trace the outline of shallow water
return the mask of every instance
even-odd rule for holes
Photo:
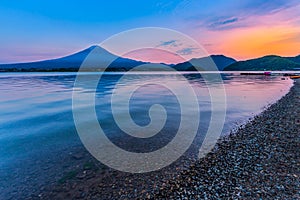
[[[222,82],[212,79],[207,83],[198,73],[183,73],[179,76],[173,73],[133,73],[127,76],[122,83],[118,83],[118,90],[113,90],[124,73],[104,73],[98,85],[95,94],[95,105],[98,121],[109,139],[122,148],[132,152],[149,152],[159,149],[169,143],[175,136],[181,120],[180,102],[172,92],[161,84],[171,85],[181,91],[185,91],[186,81],[194,89],[200,109],[199,115],[200,119],[199,128],[193,146],[196,150],[203,140],[211,117],[212,105],[208,88],[220,88],[225,87],[226,95],[226,115],[224,127],[222,134],[228,134],[230,130],[262,111],[265,107],[279,99],[287,93],[293,82],[288,79],[282,80],[280,76],[242,76],[238,74],[222,74]],[[66,158],[69,154],[82,146],[75,127],[72,111],[72,90],[79,94],[89,94],[95,91],[88,82],[81,83],[75,88],[73,87],[76,73],[1,73],[0,78],[0,188],[0,196],[2,200],[14,196],[33,193],[39,190],[45,185],[57,181],[70,164]],[[143,139],[129,136],[118,127],[111,112],[111,98],[113,93],[125,93],[132,87],[139,87],[133,94],[130,100],[129,109],[133,121],[140,126],[144,126],[150,123],[149,112],[150,107],[155,104],[161,104],[167,113],[166,123],[158,134],[153,137]],[[92,73],[83,73],[87,80],[92,80],[96,75]],[[162,121],[164,116],[159,113],[154,113],[153,118]],[[219,104],[225,103],[221,97],[214,103]],[[117,111],[121,116],[125,110],[120,107]],[[85,109],[86,105],[84,101],[81,107],[75,109]],[[195,108],[189,107],[191,113]],[[82,120],[89,121],[89,117]],[[214,108],[217,113],[218,106]],[[179,95],[185,96],[184,92]]]

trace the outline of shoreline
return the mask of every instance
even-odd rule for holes
[[[81,155],[75,155],[75,159],[80,159],[87,156],[88,158],[83,165],[78,167],[78,171],[72,171],[61,178],[58,184],[51,185],[42,192],[31,197],[35,199],[62,199],[71,198],[92,199],[96,198],[101,199],[117,198],[122,199],[148,199],[157,198],[161,199],[184,198],[190,199],[195,198],[240,198],[244,199],[263,198],[293,198],[300,198],[300,157],[299,150],[300,146],[298,129],[300,130],[299,114],[300,102],[300,81],[295,81],[289,92],[275,103],[269,106],[247,123],[228,136],[222,137],[215,147],[214,151],[197,161],[193,161],[191,166],[187,166],[183,171],[175,167],[182,164],[182,160],[159,171],[145,174],[131,174],[120,172],[107,168],[92,158],[88,157],[88,152]],[[173,173],[175,168],[177,172]],[[281,120],[285,120],[283,124]],[[279,134],[276,130],[280,130]]]
[[[294,84],[288,93],[275,103],[270,106],[260,114],[256,116],[249,122],[240,128],[234,133],[218,142],[213,151],[198,161],[188,170],[182,172],[179,177],[171,181],[154,196],[156,198],[184,198],[191,199],[195,198],[208,199],[222,198],[245,199],[296,199],[300,198],[300,110],[300,82],[298,79]]]

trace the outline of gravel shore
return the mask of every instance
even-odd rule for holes
[[[179,176],[172,180],[167,182],[165,187],[161,188],[158,194],[154,196],[155,198],[176,199],[246,199],[300,199],[300,81],[298,80],[287,95],[280,100],[243,127],[239,129],[237,133],[224,140],[217,145],[214,152],[209,153],[205,158],[196,163],[188,170],[183,171]]]
[[[109,169],[90,158],[75,170],[67,174],[55,185],[51,185],[41,193],[32,197],[38,199],[300,199],[300,92],[300,81],[297,81],[288,94],[234,133],[220,141],[212,152],[205,157],[182,170],[177,170],[177,173],[171,172],[176,164],[156,172],[145,174],[128,174]],[[80,155],[74,155],[74,159],[81,159],[88,156],[87,152]]]

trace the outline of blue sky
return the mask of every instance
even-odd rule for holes
[[[241,59],[253,57],[265,54],[296,55],[300,53],[296,48],[300,40],[299,21],[299,2],[292,0],[288,1],[280,0],[217,0],[213,1],[207,0],[166,1],[162,0],[140,1],[135,0],[127,1],[117,1],[113,0],[107,1],[81,1],[77,0],[69,1],[60,1],[56,0],[48,1],[29,0],[25,1],[1,0],[0,7],[0,22],[1,26],[0,39],[0,63],[18,62],[39,60],[57,57],[69,54],[94,44],[98,44],[109,36],[129,29],[150,26],[171,28],[189,35],[206,47],[210,54],[225,54]],[[241,42],[250,39],[255,40],[256,46],[245,43],[241,46]],[[258,49],[269,44],[273,44],[269,51]],[[291,45],[282,46],[281,40],[290,41]],[[250,53],[257,48],[257,54]],[[270,30],[269,34],[266,30]]]

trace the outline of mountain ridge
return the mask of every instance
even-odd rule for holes
[[[300,54],[299,56],[291,57],[283,57],[275,55],[269,55],[258,58],[242,61],[239,61],[228,66],[224,68],[224,71],[263,71],[261,70],[275,71],[296,70],[294,69],[299,70],[300,68]]]
[[[96,61],[101,64],[101,62],[106,64],[105,60],[109,60],[116,59],[111,63],[110,68],[112,70],[119,67],[120,70],[126,70],[126,68],[143,64],[147,62],[138,61],[126,58],[122,58],[115,55],[103,48],[96,45],[94,45],[87,48],[69,55],[58,58],[40,61],[20,63],[4,64],[0,64],[0,69],[4,70],[7,69],[11,69],[11,71],[17,70],[26,71],[78,71],[81,65],[85,60],[93,51],[97,52],[98,57]],[[98,69],[91,67],[91,71]],[[122,67],[119,66],[121,62]],[[103,68],[105,67],[103,64]]]
[[[194,58],[188,61],[181,63],[176,64],[174,67],[177,70],[182,71],[186,70],[187,71],[194,71],[198,70],[194,67],[196,66],[199,69],[203,68],[203,70],[214,71],[216,70],[215,67],[216,66],[218,70],[222,71],[223,69],[233,63],[237,62],[235,59],[228,57],[224,55],[210,55],[210,56],[199,58]],[[212,66],[212,60],[215,64],[215,66]]]
[[[57,58],[32,62],[4,64],[0,64],[0,71],[4,72],[8,71],[14,72],[25,71],[78,71],[84,61],[92,52],[95,53],[93,62],[89,62],[91,66],[84,69],[87,71],[127,71],[131,70],[137,66],[143,65],[147,65],[143,70],[154,71],[163,71],[167,70],[162,65],[166,65],[175,69],[178,71],[195,71],[196,69],[201,69],[208,71],[212,71],[217,70],[212,65],[212,60],[219,71],[241,71],[248,70],[246,71],[259,70],[289,70],[297,68],[300,68],[300,55],[293,57],[283,57],[275,55],[269,55],[258,58],[242,61],[238,61],[230,57],[223,55],[212,55],[200,58],[194,58],[186,62],[174,64],[154,63],[146,62],[120,57],[97,45],[94,45],[87,48],[69,55]],[[111,63],[107,61],[115,60]]]

